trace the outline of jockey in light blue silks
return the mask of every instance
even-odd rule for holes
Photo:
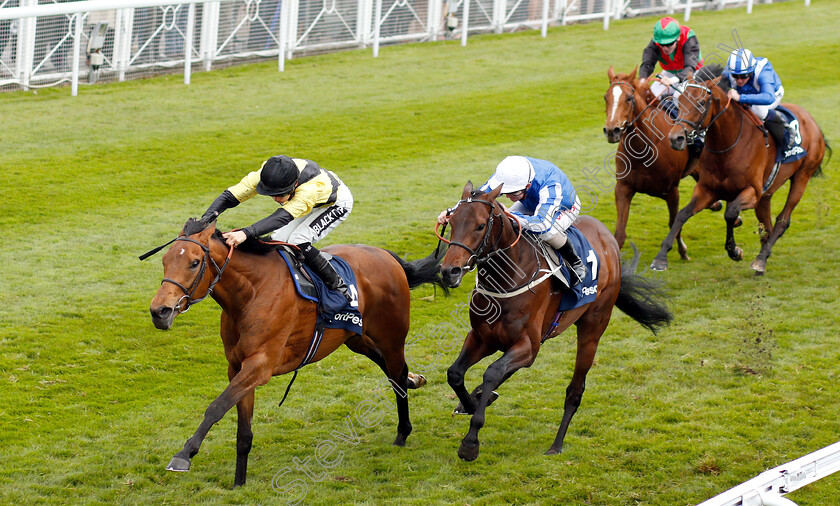
[[[740,48],[733,51],[730,55],[723,76],[727,79],[731,88],[728,92],[731,99],[746,105],[762,120],[778,146],[788,149],[792,146],[785,145],[784,138],[785,131],[789,126],[775,109],[780,103],[784,95],[784,90],[779,76],[774,70],[772,65],[766,58],[756,57],[747,49]],[[795,132],[791,132],[791,142],[795,136]]]
[[[566,231],[577,219],[582,206],[573,186],[567,176],[555,165],[548,161],[522,156],[509,156],[499,163],[495,172],[479,190],[486,193],[502,185],[501,194],[506,196],[515,203],[508,209],[519,222],[524,230],[534,234],[558,251],[568,263],[575,275],[571,280],[573,285],[578,284],[586,275],[585,266],[567,239]],[[447,211],[443,211],[438,218],[438,222],[442,224],[448,221]]]

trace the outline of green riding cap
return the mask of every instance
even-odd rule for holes
[[[678,39],[680,35],[680,25],[673,17],[665,17],[655,23],[653,41],[661,45],[669,45]]]

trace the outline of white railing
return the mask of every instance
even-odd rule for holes
[[[785,464],[764,472],[752,479],[700,504],[699,506],[795,506],[794,502],[782,496],[840,470],[840,441],[824,448]]]
[[[193,65],[204,71],[233,62],[277,58],[279,71],[284,71],[284,61],[306,53],[356,47],[371,47],[376,57],[382,44],[459,38],[465,46],[469,34],[539,28],[545,37],[548,25],[602,20],[606,31],[611,20],[644,14],[683,12],[687,22],[693,9],[744,6],[751,12],[753,0],[251,0],[0,0],[0,90],[25,89],[70,83],[76,96],[80,77],[91,83],[99,80],[120,81],[183,69],[185,83],[189,84]]]

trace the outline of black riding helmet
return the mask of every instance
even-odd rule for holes
[[[258,194],[268,196],[280,196],[289,194],[295,189],[299,175],[299,171],[293,160],[287,156],[280,155],[269,158],[263,165],[261,170],[260,181],[257,185],[256,190]]]

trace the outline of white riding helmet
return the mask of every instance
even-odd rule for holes
[[[525,188],[534,179],[534,170],[529,160],[523,156],[508,156],[498,164],[494,173],[491,177],[488,182],[490,188],[494,189],[502,184],[501,194],[516,192]]]
[[[753,73],[756,68],[756,60],[750,50],[746,49],[736,49],[731,52],[727,64],[729,72],[734,75],[744,75]]]

